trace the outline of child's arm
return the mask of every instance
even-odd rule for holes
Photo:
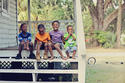
[[[72,34],[72,35],[74,42],[76,39],[76,38],[74,34]]]
[[[64,33],[62,31],[61,36],[61,37],[63,44],[65,44],[64,37]]]
[[[70,34],[68,34],[68,36],[64,39],[67,40],[68,40],[70,36]]]
[[[23,39],[19,33],[18,38],[18,39],[21,43]]]
[[[62,40],[63,44],[65,44],[64,37],[65,36],[62,36]]]
[[[31,42],[32,37],[31,33],[28,38],[28,41]]]
[[[29,42],[31,41],[27,40],[26,47],[27,50],[29,50]]]

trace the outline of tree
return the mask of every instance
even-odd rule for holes
[[[121,31],[121,27],[122,15],[122,0],[118,0],[119,6],[118,12],[117,25],[117,33],[116,31],[117,39],[117,47],[121,46],[120,45],[120,39]]]
[[[31,0],[31,20],[35,21],[42,20],[58,20],[56,19],[61,20],[66,20],[73,19],[73,9],[72,0]],[[27,0],[18,0],[18,12],[19,10],[18,15],[18,17],[20,21],[28,20],[27,17]],[[23,5],[24,3],[24,7]]]
[[[28,20],[27,5],[28,4],[27,0],[18,0],[18,20],[21,21],[23,20],[24,21]]]
[[[83,11],[85,11],[88,7],[91,17],[92,17],[93,27],[94,25],[94,30],[97,30],[106,31],[111,23],[114,23],[115,26],[116,22],[116,21],[113,20],[117,20],[117,30],[116,28],[117,36],[117,47],[120,46],[120,42],[121,26],[121,20],[122,10],[125,9],[125,5],[124,3],[120,3],[118,0],[95,0],[98,2],[94,2],[93,0],[81,0],[82,2],[83,7]],[[108,13],[109,11],[110,9],[110,13]],[[117,3],[119,2],[119,4]],[[125,0],[124,1],[125,3]]]

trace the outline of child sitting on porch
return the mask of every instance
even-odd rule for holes
[[[70,58],[70,57],[69,53],[72,52],[73,52],[72,58],[75,59],[76,49],[77,51],[76,42],[76,36],[73,32],[73,27],[70,25],[67,26],[67,30],[68,34],[67,32],[64,36],[65,43],[64,47],[66,50],[67,57]]]
[[[21,59],[22,58],[21,53],[23,49],[26,50],[30,51],[30,53],[29,58],[30,58],[34,59],[35,57],[34,53],[33,52],[33,43],[31,41],[31,33],[27,32],[27,25],[28,24],[24,23],[22,25],[21,23],[20,30],[21,28],[21,32],[18,36],[18,38],[20,42],[19,47],[19,52],[16,57],[16,59]],[[29,47],[30,47],[30,48],[29,49]]]
[[[53,21],[52,24],[53,30],[49,33],[51,38],[52,44],[61,56],[62,59],[66,60],[66,59],[63,55],[61,50],[60,47],[62,47],[64,42],[64,36],[63,31],[62,33],[59,29],[60,22],[58,21]]]
[[[35,39],[34,48],[35,48],[37,44],[36,53],[36,59],[39,60],[40,60],[40,49],[44,49],[45,51],[44,50],[44,54],[43,58],[46,59],[48,58],[48,49],[49,49],[51,56],[50,60],[51,59],[53,59],[54,58],[53,53],[51,46],[51,44],[50,39],[51,41],[49,33],[45,32],[45,28],[43,24],[39,24],[38,27],[38,31],[39,31],[36,35]]]

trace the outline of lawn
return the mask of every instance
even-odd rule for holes
[[[95,57],[97,61],[96,64],[90,65],[87,64],[86,69],[86,83],[125,83],[125,78],[124,80],[125,76],[125,56],[116,56],[110,55],[112,56],[93,56]],[[87,58],[89,58],[88,56]]]

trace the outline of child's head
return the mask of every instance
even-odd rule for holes
[[[67,28],[67,32],[70,33],[71,32],[72,34],[73,30],[73,26],[72,25],[68,25]]]
[[[52,26],[54,31],[57,31],[60,25],[60,22],[57,20],[52,22]]]
[[[20,30],[23,32],[27,32],[27,25],[28,24],[24,23],[22,25],[21,23]]]
[[[38,26],[38,30],[41,35],[44,34],[45,30],[45,28],[43,24],[39,24]]]

